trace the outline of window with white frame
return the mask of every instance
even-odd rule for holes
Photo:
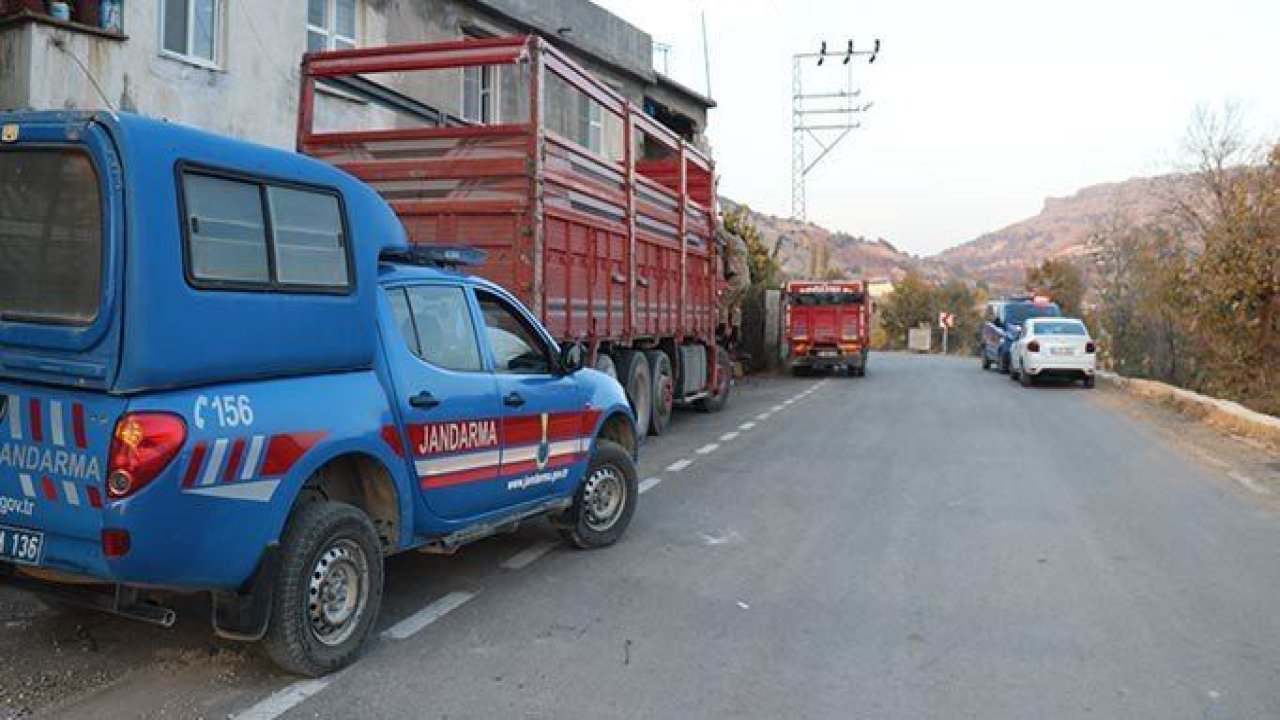
[[[499,95],[498,66],[468,66],[463,69],[463,85],[462,114],[465,120],[486,124],[496,124],[498,120]]]
[[[357,45],[357,0],[308,0],[307,39],[307,51],[316,51],[350,49]]]
[[[221,0],[161,0],[161,41],[163,51],[208,64],[214,64],[217,60],[217,27]]]

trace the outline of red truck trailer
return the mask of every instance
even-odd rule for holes
[[[411,243],[475,246],[488,254],[476,273],[501,284],[519,297],[560,341],[585,342],[593,367],[616,376],[627,391],[642,432],[663,433],[675,404],[716,411],[726,402],[732,386],[729,355],[721,345],[731,330],[718,320],[717,298],[725,283],[715,230],[717,222],[714,171],[711,160],[538,36],[518,36],[311,53],[303,59],[297,149],[344,169],[376,189],[400,216]]]
[[[844,368],[848,376],[864,376],[866,371],[871,320],[871,301],[868,295],[865,281],[791,281],[785,287],[785,339],[786,365],[794,375],[803,375],[812,371]]]

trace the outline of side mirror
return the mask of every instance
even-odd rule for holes
[[[568,375],[576,372],[583,367],[584,359],[584,348],[582,344],[578,342],[567,342],[561,346],[558,360],[559,372],[564,375]]]

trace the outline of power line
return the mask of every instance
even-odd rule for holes
[[[872,108],[872,103],[857,104],[862,91],[854,88],[853,73],[854,60],[865,57],[869,64],[874,63],[881,49],[881,40],[875,39],[871,50],[855,50],[854,41],[849,39],[843,51],[828,52],[827,41],[822,41],[818,52],[797,53],[792,56],[792,98],[793,102],[792,123],[792,218],[801,221],[806,220],[806,176],[823,159],[853,130],[861,127],[856,116]],[[805,61],[815,61],[815,66],[829,73],[832,69],[842,67],[846,70],[841,89],[833,92],[805,93],[803,82]],[[820,151],[810,162],[806,158],[806,148],[810,143],[816,144]]]

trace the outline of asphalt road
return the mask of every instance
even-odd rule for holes
[[[117,671],[97,689],[43,707],[56,716],[543,718],[1280,718],[1280,508],[1266,490],[1280,473],[1252,450],[1216,436],[1192,437],[1125,411],[1119,395],[1064,387],[1024,389],[970,360],[874,354],[866,378],[770,379],[745,381],[725,413],[680,413],[675,433],[648,443],[641,463],[647,491],[627,536],[613,549],[570,551],[541,523],[469,548],[452,558],[412,554],[389,560],[382,635],[358,665],[318,683],[281,676],[249,650],[210,641],[202,617],[166,634],[108,618],[91,631],[104,638],[91,653]],[[28,649],[75,621],[54,617],[0,632],[32,634],[24,644],[0,641],[0,650]],[[1237,457],[1253,457],[1254,491],[1232,480]],[[117,668],[130,651],[150,658],[126,670]]]

